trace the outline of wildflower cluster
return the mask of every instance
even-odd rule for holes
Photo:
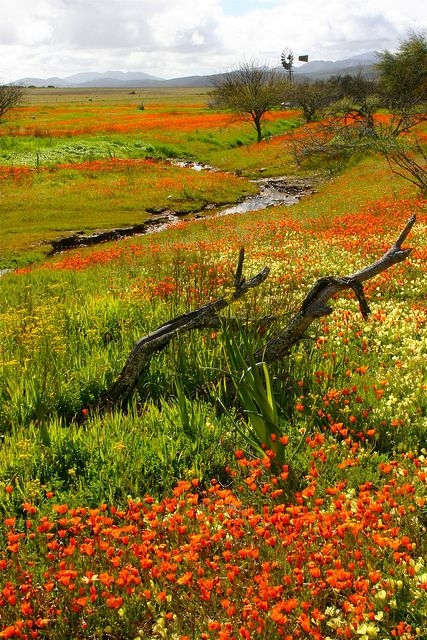
[[[290,503],[286,498],[287,466],[278,477],[269,472],[270,458],[248,459],[241,450],[236,452],[238,465],[229,470],[234,482],[228,489],[215,480],[204,490],[196,480],[179,482],[171,496],[158,501],[149,496],[129,502],[125,510],[104,504],[95,509],[56,504],[39,509],[31,503],[22,504],[22,518],[4,518],[2,529],[4,542],[0,560],[1,638],[56,638],[66,629],[70,637],[154,638],[158,637],[218,639],[247,638],[359,638],[386,637],[420,638],[427,616],[427,575],[422,555],[425,550],[425,533],[422,516],[426,495],[427,466],[425,457],[402,456],[399,465],[380,463],[379,470],[384,479],[378,487],[369,481],[351,490],[344,481],[320,491],[316,481],[329,453],[323,436],[306,440],[312,452],[312,462],[304,487]]]

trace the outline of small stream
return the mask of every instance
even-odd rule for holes
[[[222,209],[216,214],[221,216],[239,213],[246,213],[270,207],[285,205],[289,206],[295,204],[303,197],[315,192],[314,185],[307,180],[293,179],[286,177],[280,177],[278,178],[266,178],[255,181],[259,186],[260,190],[258,195],[248,197],[234,205]]]
[[[207,217],[215,217],[250,212],[277,206],[289,206],[298,202],[302,197],[315,193],[318,180],[314,179],[282,176],[283,177],[263,178],[252,181],[259,185],[259,193],[245,198],[232,205],[221,207],[208,204],[202,211],[191,213],[179,213],[166,209],[160,211],[156,210],[149,211],[151,217],[142,223],[128,227],[120,228],[88,234],[82,232],[51,242],[52,249],[50,255],[75,248],[94,245],[133,236],[159,232],[171,227],[182,220],[192,220]],[[197,163],[181,161],[170,161],[177,165],[199,171],[217,171],[214,167]]]

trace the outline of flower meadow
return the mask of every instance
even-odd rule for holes
[[[287,468],[277,477],[268,473],[269,457],[245,459],[242,451],[236,451],[238,465],[230,474],[236,487],[232,490],[213,480],[208,488],[200,489],[197,480],[178,482],[171,496],[158,501],[148,495],[120,509],[104,504],[94,509],[54,503],[41,517],[33,504],[24,502],[22,523],[13,518],[5,518],[5,552],[0,564],[5,578],[0,604],[6,623],[1,637],[65,637],[278,638],[422,637],[426,614],[427,573],[422,554],[423,542],[419,527],[424,500],[416,495],[425,482],[427,468],[425,456],[402,455],[393,463],[379,463],[381,488],[368,481],[354,490],[342,482],[318,492],[317,479],[329,457],[324,439],[318,435],[308,439],[312,457],[306,486],[291,503],[284,502]],[[348,447],[351,462],[360,464],[362,453]],[[388,558],[389,574],[384,573],[384,556]]]
[[[426,263],[427,202],[375,158],[368,158],[319,184],[317,191],[295,205],[239,215],[184,220],[160,233],[69,251],[48,258],[39,254],[33,265],[25,248],[24,266],[0,277],[1,376],[0,390],[0,638],[137,640],[425,640],[427,638],[427,288]],[[246,381],[243,371],[231,369],[230,344],[255,351],[290,320],[316,279],[326,275],[348,275],[377,260],[395,241],[411,214],[418,218],[404,245],[413,248],[408,258],[364,285],[371,313],[363,319],[352,291],[345,291],[331,301],[333,312],[314,323],[286,358],[269,365],[265,380],[278,434],[272,434],[273,449],[285,460],[278,469],[274,452],[252,437],[251,420],[268,422],[263,405],[258,412],[225,392],[224,375]],[[245,246],[244,276],[248,278],[267,265],[271,271],[265,281],[222,313],[223,323],[179,336],[165,350],[152,356],[127,407],[100,412],[97,401],[114,382],[137,340],[174,317],[230,293],[240,247]],[[177,194],[177,184],[156,182],[179,174],[148,158],[100,158],[50,167],[0,166],[11,209],[21,223],[24,193],[31,179],[48,194],[53,181],[63,180],[64,199],[73,180],[90,200],[89,181],[119,180],[131,172],[135,194],[140,173],[147,172],[146,190]],[[283,148],[289,164],[287,136],[224,150],[224,164],[236,161],[236,168],[264,166],[269,173]],[[238,189],[239,177],[224,172],[189,174],[201,192]],[[80,118],[77,106],[60,106],[53,118],[59,128],[62,108],[69,123]],[[126,186],[116,181],[113,189],[118,203],[126,198]],[[39,104],[34,109],[51,117],[55,109]],[[172,101],[157,110],[174,111]]]

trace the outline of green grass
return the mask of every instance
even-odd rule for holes
[[[13,136],[0,138],[0,164],[15,166],[26,165],[38,168],[54,165],[60,163],[68,163],[88,161],[105,158],[144,158],[154,153],[154,147],[149,143],[145,143],[138,138],[132,140],[127,136],[123,135],[114,137],[101,135],[90,138],[83,136],[77,136],[64,140],[60,138],[13,137]]]

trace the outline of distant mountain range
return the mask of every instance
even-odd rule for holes
[[[41,78],[27,77],[18,79],[15,83],[28,87],[85,88],[109,87],[115,88],[185,87],[210,86],[215,75],[199,75],[166,79],[154,76],[144,72],[105,71],[107,72],[85,72],[63,77],[55,77]],[[325,79],[332,75],[354,74],[360,72],[365,75],[374,74],[374,66],[378,61],[377,55],[374,51],[337,61],[311,61],[293,69],[295,76],[314,79]],[[283,68],[277,68],[285,73]]]
[[[325,79],[333,75],[337,75],[356,74],[360,72],[364,75],[375,74],[375,66],[379,61],[377,52],[369,52],[345,59],[336,61],[314,61],[306,63],[294,69],[295,76],[309,77],[313,79]]]

